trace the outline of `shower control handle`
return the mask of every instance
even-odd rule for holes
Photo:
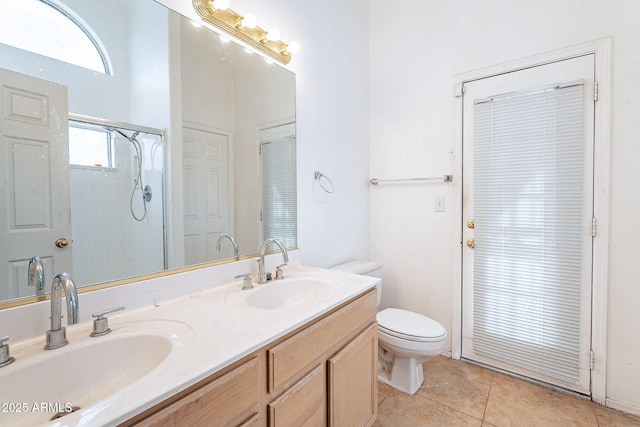
[[[59,238],[54,242],[56,247],[60,248],[64,248],[68,246],[69,245],[69,241],[65,238]]]

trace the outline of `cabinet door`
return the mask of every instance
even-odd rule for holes
[[[346,346],[328,360],[328,425],[337,427],[346,426],[371,426],[377,418],[377,396],[378,392],[377,373],[378,346],[377,339],[377,323],[373,323]]]
[[[325,369],[324,365],[320,365],[288,390],[281,396],[272,403],[268,405],[268,427],[322,427],[326,425],[326,408]]]

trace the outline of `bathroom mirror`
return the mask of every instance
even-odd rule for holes
[[[0,160],[5,182],[2,219],[14,226],[1,232],[12,237],[12,248],[26,247],[34,241],[47,249],[30,249],[12,253],[0,252],[3,280],[0,284],[0,308],[36,301],[46,293],[55,274],[69,270],[79,286],[94,288],[126,283],[134,277],[167,274],[187,267],[234,260],[236,255],[226,233],[236,238],[239,257],[254,255],[265,238],[280,238],[288,248],[296,247],[295,176],[295,74],[221,37],[216,33],[151,0],[0,0],[5,16],[11,3],[45,3],[77,23],[103,54],[104,73],[41,54],[0,43],[0,69],[3,73],[4,117],[12,108],[50,123],[61,149],[49,148],[48,138],[28,133],[30,116],[17,125],[1,124],[3,151]],[[45,287],[40,291],[26,283],[30,257],[39,255],[45,271]],[[30,12],[26,21],[10,18],[39,37],[55,39],[56,35],[42,34],[38,13]],[[87,160],[73,160],[80,146],[93,140],[106,154],[99,159],[93,150]],[[70,222],[70,230],[59,233],[50,226],[61,221]],[[28,84],[45,84],[41,97]],[[41,240],[35,238],[34,228],[46,229]],[[43,118],[30,111],[43,104]],[[121,176],[114,180],[102,180],[105,175]],[[27,86],[14,88],[24,78]],[[27,219],[20,223],[18,213]]]

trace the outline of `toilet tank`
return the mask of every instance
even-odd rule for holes
[[[382,265],[374,261],[354,260],[329,268],[329,269],[355,274],[363,275],[382,279]],[[382,290],[380,281],[377,286],[378,306],[380,303]]]

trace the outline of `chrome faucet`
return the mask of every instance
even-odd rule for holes
[[[233,246],[234,252],[234,256],[235,260],[239,260],[239,254],[238,247],[237,243],[235,239],[231,234],[225,234],[227,233],[223,234],[218,238],[216,248],[218,252],[220,252],[221,246],[221,241],[225,238],[229,239],[231,243]]]
[[[46,350],[57,349],[69,343],[66,337],[66,328],[61,326],[62,320],[61,306],[62,290],[65,294],[67,303],[67,322],[69,325],[77,323],[78,319],[78,297],[76,287],[70,275],[66,273],[60,273],[53,280],[51,291],[51,329],[46,332],[46,344],[44,348]]]
[[[289,261],[288,254],[286,249],[280,240],[276,239],[266,239],[263,243],[260,249],[260,255],[258,262],[259,268],[258,283],[261,284],[267,283],[267,275],[265,271],[265,264],[264,257],[267,246],[272,243],[276,244],[279,248],[283,256],[284,264],[280,265],[279,267],[286,265]],[[284,278],[283,274],[281,273],[279,278]]]
[[[44,267],[40,257],[32,257],[28,265],[28,285],[36,287],[36,295],[44,295],[44,279],[45,281]]]

